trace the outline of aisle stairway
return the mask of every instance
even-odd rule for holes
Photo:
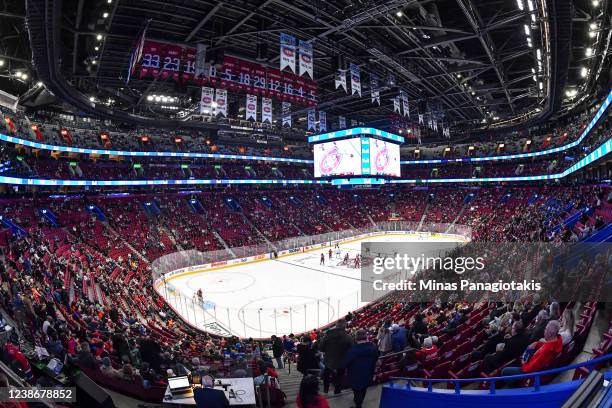
[[[295,365],[291,365],[291,373],[285,368],[278,371],[281,388],[287,397],[285,408],[297,408],[296,400],[299,390],[300,383],[302,378],[302,373],[298,372]],[[331,408],[345,408],[354,406],[353,399],[353,392],[348,388],[338,395],[333,394],[333,385],[327,395],[323,394],[322,380],[320,386],[320,393],[325,395]],[[378,407],[382,385],[376,385],[369,387],[363,407]]]

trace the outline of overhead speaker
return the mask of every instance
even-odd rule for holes
[[[334,71],[342,69],[342,70],[346,70],[346,60],[344,56],[340,54],[339,53],[333,61],[333,67]]]
[[[84,374],[82,372],[73,378],[76,389],[76,399],[79,406],[91,408],[116,408],[111,397],[104,389],[97,385],[94,381]]]
[[[257,53],[256,60],[260,62],[265,61],[267,60],[268,48],[268,47],[267,43],[258,43],[257,46]]]
[[[427,111],[427,104],[428,106],[427,98],[424,99],[418,102],[417,107],[418,107],[418,111],[419,113],[423,113]]]

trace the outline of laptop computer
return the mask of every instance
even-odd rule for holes
[[[168,383],[170,391],[173,397],[177,397],[184,398],[193,397],[193,390],[187,376],[180,376],[178,377],[172,377],[168,378]]]

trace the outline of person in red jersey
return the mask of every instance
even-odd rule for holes
[[[296,402],[298,408],[329,408],[328,402],[324,396],[319,394],[319,382],[318,377],[311,375],[305,375],[301,382]]]
[[[560,325],[557,320],[550,320],[547,325],[544,332],[544,341],[540,341],[533,343],[527,348],[522,366],[520,367],[507,367],[502,371],[502,375],[515,375],[546,370],[553,362],[558,355],[562,352],[563,346],[562,339],[559,333]]]

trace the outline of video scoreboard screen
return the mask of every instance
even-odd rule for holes
[[[383,176],[400,177],[400,152],[399,145],[381,140],[370,138],[369,147],[370,171],[370,175],[377,176]]]
[[[361,143],[360,138],[355,138],[322,143],[314,145],[314,171],[315,177],[346,176],[357,176],[362,174],[362,164]]]
[[[353,138],[320,143],[313,146],[314,154],[314,174],[316,178],[327,177],[379,176],[400,177],[400,158],[399,145],[381,140],[362,136]]]

